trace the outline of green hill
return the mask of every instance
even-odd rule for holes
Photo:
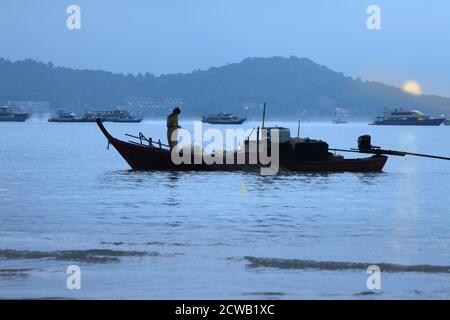
[[[270,104],[270,114],[274,117],[291,117],[296,115],[302,110],[307,110],[311,116],[331,116],[337,106],[350,110],[353,116],[364,117],[372,117],[379,114],[386,107],[401,106],[408,109],[418,109],[430,114],[450,114],[450,98],[428,95],[416,96],[405,93],[401,89],[380,83],[354,79],[315,63],[309,59],[292,57],[288,58],[275,57],[271,58],[248,58],[238,63],[228,64],[221,67],[213,67],[203,71],[197,70],[190,73],[155,76],[151,74],[126,75],[96,70],[80,70],[58,67],[29,59],[15,62],[0,59],[0,101],[4,103],[11,100],[43,100],[50,101],[53,107],[70,106],[85,110],[94,107],[108,107],[123,104],[123,98],[127,96],[152,97],[160,101],[167,97],[181,98],[185,101],[184,114],[197,116],[209,112],[227,111],[242,114],[242,103],[257,103],[265,101]]]

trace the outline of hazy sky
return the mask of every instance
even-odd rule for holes
[[[450,1],[446,0],[267,0],[112,0],[0,0],[0,57],[11,59],[33,58],[58,65],[77,68],[100,69],[126,73],[148,72],[156,74],[186,72],[239,61],[247,57],[292,56],[307,57],[334,70],[356,77],[381,81],[399,86],[406,80],[416,80],[422,85],[424,92],[450,96]],[[382,30],[368,30],[366,26],[366,9],[371,3],[381,7]],[[71,3],[81,7],[81,30],[68,30],[66,26],[66,9]]]

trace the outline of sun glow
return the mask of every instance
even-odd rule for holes
[[[412,80],[408,80],[403,83],[402,88],[403,91],[414,95],[420,95],[422,94],[422,90],[421,85],[417,82]]]

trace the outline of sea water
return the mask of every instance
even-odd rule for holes
[[[257,173],[187,172],[133,172],[112,146],[108,151],[106,140],[94,123],[49,123],[32,120],[24,123],[1,123],[0,128],[0,298],[4,298],[221,299],[393,299],[448,299],[450,295],[450,162],[416,157],[390,157],[383,173],[303,173],[262,176]],[[363,134],[372,134],[372,144],[386,148],[450,156],[450,127],[383,127],[357,123],[342,125],[306,122],[301,125],[300,136],[326,140],[334,149],[356,147],[356,138]],[[140,131],[156,140],[166,136],[165,121],[146,121],[139,124],[105,124],[114,136],[126,140],[124,133],[136,134]],[[68,285],[67,267],[79,266],[79,290]],[[379,266],[380,272],[376,289],[367,285],[371,265]],[[293,136],[297,134],[297,122],[277,122],[281,126],[289,127]],[[183,128],[193,129],[192,121],[181,120]],[[247,129],[259,124],[247,122],[242,127]],[[222,130],[236,126],[216,126]],[[356,154],[344,154],[348,157],[365,156]]]

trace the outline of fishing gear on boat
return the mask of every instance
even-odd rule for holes
[[[403,151],[391,150],[381,149],[381,147],[371,145],[371,135],[363,135],[358,138],[358,149],[353,148],[349,149],[328,149],[331,151],[345,152],[362,153],[378,155],[408,156],[407,155],[437,159],[444,160],[450,160],[450,157],[446,157],[426,154]]]

